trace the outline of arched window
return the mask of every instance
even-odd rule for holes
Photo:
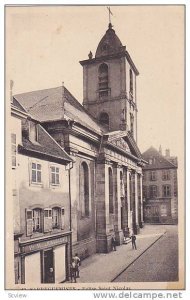
[[[52,210],[52,228],[55,229],[64,229],[65,227],[65,211],[64,207],[53,207]]]
[[[107,113],[103,112],[102,112],[99,117],[99,120],[101,124],[106,126],[109,127],[109,115]]]
[[[89,215],[89,210],[90,212],[89,205],[89,172],[87,164],[84,161],[81,165],[80,176],[80,190],[81,208],[81,215],[84,217],[88,217]]]
[[[99,93],[100,97],[104,97],[108,96],[108,66],[104,63],[100,65],[98,70],[99,80]]]
[[[32,209],[26,209],[26,234],[27,236],[31,236],[34,233],[38,232],[42,232],[42,209],[40,208],[36,208]]]
[[[133,95],[133,74],[131,68],[129,72],[130,76],[130,94]]]
[[[41,215],[41,211],[43,211],[39,208],[35,208],[35,210],[34,208],[32,212],[33,226],[33,232],[41,232],[42,230]]]
[[[113,177],[111,168],[109,168],[109,213],[112,214],[114,213],[113,196]]]

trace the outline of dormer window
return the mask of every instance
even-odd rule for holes
[[[30,126],[29,129],[30,127],[29,135],[29,139],[33,142],[38,142],[38,125],[33,122],[30,122]]]

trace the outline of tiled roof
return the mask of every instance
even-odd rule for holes
[[[25,112],[26,114],[26,111],[18,101],[13,97],[13,102],[12,103],[13,107],[14,107],[18,109],[22,112]]]
[[[20,152],[25,152],[27,151],[32,152],[36,154],[42,158],[46,156],[51,156],[53,160],[54,159],[58,159],[58,160],[70,162],[72,160],[69,155],[65,152],[65,150],[61,148],[57,142],[50,136],[42,126],[38,124],[38,142],[33,142],[27,138],[23,137],[22,143],[19,147]]]
[[[164,157],[164,156],[159,153],[154,147],[150,147],[149,149],[145,151],[142,155],[144,159],[144,160],[149,161],[149,159],[152,159],[152,164],[148,164],[144,166],[145,171],[146,170],[151,169],[162,169],[167,168],[165,169],[172,168],[176,168],[176,165],[175,165]]]
[[[121,51],[122,44],[120,40],[113,29],[111,24],[109,24],[109,27],[105,34],[100,41],[96,51],[96,55],[94,56],[98,57],[108,55],[115,53],[117,53]],[[106,45],[106,50],[105,48]]]
[[[47,89],[25,93],[17,95],[14,95],[14,98],[19,101],[19,102],[33,118],[40,122],[54,121],[58,120],[69,119],[73,120],[90,129],[100,134],[105,130],[85,109],[65,87],[64,90],[64,98],[63,95],[63,90],[62,86],[54,88]]]

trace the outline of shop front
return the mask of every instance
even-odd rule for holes
[[[20,242],[21,266],[21,283],[26,284],[56,283],[60,283],[68,280],[69,276],[70,249],[70,242],[71,232],[45,237],[38,238]]]

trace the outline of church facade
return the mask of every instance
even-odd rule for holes
[[[63,86],[16,95],[13,98],[36,120],[67,153],[74,163],[70,171],[71,195],[72,248],[73,254],[77,252],[82,259],[96,252],[106,253],[112,250],[111,237],[115,236],[118,245],[123,243],[124,237],[128,237],[133,231],[136,235],[143,225],[142,169],[146,162],[143,158],[137,144],[137,113],[136,78],[139,73],[126,48],[121,42],[110,24],[107,31],[99,43],[94,58],[90,51],[88,59],[79,61],[83,68],[83,105]]]

